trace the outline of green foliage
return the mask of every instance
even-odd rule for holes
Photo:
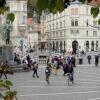
[[[80,2],[84,3],[88,0],[79,0]]]
[[[61,12],[64,10],[64,1],[62,0],[42,0],[42,3],[41,0],[38,0],[36,4],[36,8],[37,8],[39,13],[41,14],[43,10],[46,10],[47,9],[54,14],[58,12],[58,11]]]
[[[12,21],[10,22],[12,23],[14,21],[15,17],[14,13],[8,13],[7,16],[6,20]]]
[[[92,18],[96,18],[98,15],[100,11],[99,12],[99,7],[92,7],[91,10],[91,15],[94,17]]]
[[[100,20],[99,18],[98,23],[100,26]]]
[[[9,80],[7,80],[3,81],[5,80],[0,80],[0,88],[4,87],[5,89],[6,87],[6,92],[4,94],[0,93],[0,98],[2,98],[4,100],[13,100],[15,98],[17,100],[17,91],[12,91],[11,92],[10,87],[13,86],[12,82]]]
[[[58,0],[50,0],[48,4],[48,10],[53,13],[55,13],[53,14],[57,13],[57,9],[55,5],[56,5],[56,1]]]
[[[4,12],[5,12],[10,8],[6,7],[0,7],[0,14],[4,14]]]
[[[42,3],[41,0],[38,0],[36,5],[39,13],[41,14],[43,10],[46,10],[44,9],[48,8],[48,6],[49,0],[42,0]]]
[[[6,80],[5,83],[6,85],[13,86],[12,82],[10,80]]]
[[[64,2],[61,0],[57,0],[56,3],[56,7],[59,12],[62,12],[64,9]]]

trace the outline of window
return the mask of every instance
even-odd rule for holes
[[[65,31],[64,32],[64,36],[66,36]]]
[[[64,25],[63,25],[65,28],[65,20],[63,21]]]
[[[94,51],[94,41],[92,41],[91,44],[91,51]]]
[[[93,21],[93,26],[96,27],[97,27],[97,21]]]
[[[23,4],[23,11],[27,11],[27,5],[25,4]]]
[[[56,24],[56,28],[58,28],[58,21]]]
[[[62,37],[62,32],[60,32],[60,36]]]
[[[93,31],[93,36],[97,36],[97,31]]]
[[[75,35],[79,34],[79,30],[71,30],[71,34]]]
[[[62,22],[60,22],[60,29],[62,26]]]
[[[78,21],[79,20],[75,19],[75,26],[78,26]]]
[[[54,24],[52,24],[53,26],[53,30],[54,28]]]
[[[22,24],[25,24],[26,22],[26,16],[23,16],[22,19]]]
[[[58,37],[58,32],[56,32],[56,37]]]
[[[86,36],[88,36],[88,31],[86,31]]]
[[[86,21],[86,25],[88,28],[88,18]]]
[[[78,8],[75,8],[75,14],[78,14]]]
[[[71,26],[74,26],[74,19],[72,19],[71,22]]]
[[[74,14],[74,9],[72,7],[71,12],[71,14]]]
[[[96,50],[98,50],[98,41],[96,41]]]
[[[51,30],[51,25],[49,25],[49,29]]]
[[[55,33],[54,31],[52,37],[54,38],[55,37]]]
[[[51,19],[51,14],[50,16],[50,21]]]

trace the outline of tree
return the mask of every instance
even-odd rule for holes
[[[0,98],[4,100],[13,100],[15,98],[17,100],[18,100],[16,94],[17,96],[17,91],[12,91],[11,92],[10,87],[13,86],[12,82],[8,80],[3,81],[5,80],[0,80],[0,89],[3,88],[5,89],[5,93],[0,93]]]
[[[51,13],[56,14],[54,13],[61,12],[71,4],[69,3],[76,0],[28,0],[28,1],[33,8],[36,8],[37,12],[41,15],[42,13],[42,11],[47,10]],[[92,14],[93,18],[96,18],[100,12],[99,8],[100,6],[100,1],[98,0],[79,0],[80,2],[84,4],[89,4],[90,6],[92,1],[98,2],[94,5],[93,4],[93,8],[92,6],[90,13],[91,11],[91,16]]]
[[[11,81],[7,80],[3,81],[5,80],[0,80],[0,89],[3,88],[5,88],[6,89],[4,94],[0,93],[0,99],[7,100],[13,100],[15,98],[17,100],[17,96],[16,98],[17,92],[16,91],[12,91],[11,92],[10,87],[13,85]],[[7,6],[6,8],[6,0],[0,0],[0,15],[5,13],[5,12],[9,10]],[[6,20],[7,20],[11,23],[13,23],[13,22],[15,18],[14,14],[12,13],[7,13]],[[1,24],[1,20],[0,19],[0,24]],[[1,25],[1,26],[2,26],[3,25]],[[2,34],[2,31],[1,32]]]
[[[39,0],[28,0],[29,4],[33,5],[31,6],[37,8],[38,12],[41,14],[43,10],[49,9],[48,10],[52,13],[57,13],[57,11],[61,12],[71,4],[69,3],[76,0],[41,0],[43,1]],[[93,0],[79,0],[80,2],[85,3],[89,3]],[[94,0],[96,1],[98,0]]]

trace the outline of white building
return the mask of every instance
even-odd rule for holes
[[[10,12],[15,14],[15,19],[13,23],[13,30],[11,34],[11,41],[15,49],[15,52],[25,53],[27,49],[28,42],[26,41],[28,40],[27,37],[27,0],[7,0],[6,2],[10,9]]]
[[[46,33],[47,33],[49,37],[48,40],[50,41],[51,45],[50,45],[52,50],[62,52],[64,50],[68,51],[72,51],[72,49],[75,54],[79,49],[79,51],[83,50],[86,51],[90,51],[99,50],[100,48],[100,29],[98,29],[98,18],[100,18],[100,17],[95,18],[95,19],[91,16],[90,11],[91,7],[90,5],[82,4],[76,0],[75,2],[72,2],[70,6],[61,13],[53,14],[55,15],[51,14],[46,15]]]
[[[29,50],[31,46],[32,49],[34,47],[39,43],[38,38],[39,38],[38,33],[40,30],[40,25],[39,24],[35,22],[34,18],[28,18],[28,23],[27,21],[28,25],[28,38]]]

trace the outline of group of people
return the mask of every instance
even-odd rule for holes
[[[62,57],[62,56],[58,57],[56,56],[52,58],[52,60],[51,64],[49,58],[47,61],[47,66],[45,70],[46,80],[49,85],[49,77],[52,72],[52,70],[55,70],[55,73],[54,73],[56,76],[59,69],[63,69],[64,74],[62,75],[66,76],[64,75],[69,75],[69,77],[72,83],[74,83],[74,67],[76,67],[76,63],[75,65],[76,61],[75,56],[69,56],[65,58]]]
[[[95,55],[95,66],[98,66],[99,60],[99,55]],[[91,65],[91,59],[92,59],[91,55],[88,55],[87,57],[89,65],[90,63]]]

